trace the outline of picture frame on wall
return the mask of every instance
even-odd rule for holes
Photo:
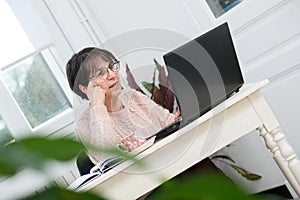
[[[217,19],[219,17],[237,5],[243,1],[241,0],[206,0],[206,1],[212,12]]]

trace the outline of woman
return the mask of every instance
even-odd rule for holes
[[[93,47],[89,47],[82,50],[71,57],[66,66],[66,70],[70,88],[83,99],[89,100],[89,107],[83,112],[75,123],[75,133],[78,138],[85,143],[93,146],[105,148],[113,147],[117,147],[131,151],[141,145],[145,142],[145,138],[157,132],[170,123],[179,116],[170,113],[165,109],[158,105],[149,98],[141,93],[131,89],[122,90],[120,83],[120,76],[118,72],[120,67],[120,62],[109,51]],[[107,155],[99,153],[89,150],[88,154],[93,163],[96,164],[107,158]]]

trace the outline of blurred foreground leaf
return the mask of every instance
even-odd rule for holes
[[[250,196],[240,189],[236,187],[233,183],[223,176],[219,174],[207,173],[204,175],[196,175],[190,176],[184,180],[180,179],[172,179],[163,184],[163,185],[152,193],[147,199],[148,200],[183,200],[223,200],[227,199],[250,200],[261,200],[261,197],[252,195]]]
[[[6,175],[11,176],[16,174],[20,170],[27,167],[42,170],[45,162],[49,160],[66,161],[73,159],[77,156],[80,151],[86,150],[83,144],[77,141],[65,138],[52,139],[40,137],[31,137],[29,138],[25,138],[18,141],[9,145],[0,147],[0,175]],[[104,153],[109,155],[122,157],[126,160],[130,160],[137,163],[141,165],[132,155],[115,148],[102,149],[100,148],[90,146],[89,148],[93,149],[94,151]]]
[[[51,188],[41,193],[35,195],[31,197],[27,198],[27,200],[104,200],[104,198],[100,197],[90,193],[78,193],[71,191],[63,189],[57,188]]]
[[[5,175],[13,175],[17,173],[21,169],[25,167],[30,167],[36,169],[41,169],[45,161],[52,159],[60,161],[65,161],[70,160],[76,157],[79,152],[84,149],[83,145],[76,141],[64,138],[54,139],[50,139],[39,137],[33,137],[29,138],[26,138],[14,143],[4,147],[0,147],[0,174]]]
[[[60,138],[52,139],[41,137],[31,137],[29,138],[25,138],[18,141],[9,145],[0,147],[0,175],[11,176],[15,175],[21,170],[25,168],[32,168],[42,170],[46,163],[47,164],[49,160],[66,161],[73,159],[77,156],[80,151],[86,150],[83,144],[77,141],[66,138]],[[75,193],[75,192],[59,188],[51,188],[40,193],[25,199],[44,200],[63,200],[68,199],[77,200],[93,200],[104,199],[93,194],[83,193]],[[94,150],[102,153],[106,153],[110,155],[122,157],[126,160],[128,159],[137,163],[141,165],[134,157],[134,155],[129,154],[120,150],[116,148],[103,149],[94,147],[90,147]]]

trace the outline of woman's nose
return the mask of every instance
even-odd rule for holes
[[[111,79],[115,77],[116,76],[116,72],[113,71],[109,68],[107,68],[107,74],[108,72],[107,77],[107,79]]]

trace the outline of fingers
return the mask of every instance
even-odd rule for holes
[[[174,116],[174,120],[178,119],[179,118],[181,114],[179,108],[177,108],[177,111]]]
[[[92,87],[90,88],[95,87],[100,87],[100,88],[105,90],[109,90],[109,84],[104,82],[105,83],[101,83],[101,85],[99,82],[95,81],[90,81],[88,85],[88,87]]]
[[[106,90],[102,88],[102,86],[97,84],[97,83],[90,81],[87,87],[87,95],[92,105],[94,105],[103,104],[105,100],[106,92]]]

